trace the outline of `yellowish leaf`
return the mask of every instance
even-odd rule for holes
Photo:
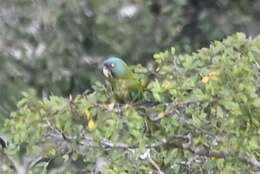
[[[206,84],[207,82],[208,84],[209,78],[208,76],[204,76],[202,79],[202,82]]]
[[[88,126],[89,130],[94,130],[96,128],[96,124],[91,118],[88,122]]]
[[[160,119],[164,117],[165,117],[166,113],[164,112],[160,112],[158,116],[159,116]]]
[[[214,70],[216,71],[212,71],[207,74],[210,76],[217,76],[221,73],[220,72],[219,70]]]
[[[171,81],[167,80],[165,80],[164,82],[163,80],[162,86],[163,88],[168,90],[172,88],[173,87],[173,83]]]
[[[87,118],[88,120],[90,118],[91,114],[89,111],[90,110],[85,109],[87,110],[84,111]]]

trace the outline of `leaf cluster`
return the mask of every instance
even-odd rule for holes
[[[10,118],[5,123],[5,131],[9,138],[9,144],[5,151],[6,155],[11,159],[21,161],[21,164],[27,164],[27,168],[33,172],[44,171],[48,172],[58,169],[67,173],[82,173],[100,172],[109,174],[116,173],[164,173],[234,173],[238,172],[245,173],[252,173],[259,170],[259,155],[260,143],[259,139],[260,111],[259,84],[260,66],[260,38],[250,39],[240,32],[221,41],[213,41],[209,48],[203,48],[192,54],[177,55],[174,48],[154,55],[154,69],[144,70],[142,75],[153,70],[155,76],[148,85],[148,92],[152,96],[136,103],[130,102],[126,104],[111,103],[111,97],[105,87],[99,83],[93,84],[94,92],[67,98],[54,96],[39,100],[35,94],[25,94],[18,104],[18,110],[12,113]],[[32,165],[36,158],[40,160]]]

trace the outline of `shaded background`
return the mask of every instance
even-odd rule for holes
[[[91,83],[99,78],[98,64],[107,56],[114,55],[121,57],[129,63],[142,63],[143,65],[152,60],[152,56],[155,52],[162,51],[172,46],[176,47],[178,53],[190,53],[201,47],[208,46],[211,40],[221,39],[226,36],[239,31],[254,37],[260,32],[260,0],[254,0],[166,0],[60,0],[8,0],[0,2],[0,126],[3,121],[15,107],[17,101],[20,97],[22,91],[32,90],[44,97],[52,94],[65,96],[80,93],[91,87]]]

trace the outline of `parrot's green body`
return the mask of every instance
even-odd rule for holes
[[[104,61],[103,66],[103,72],[106,77],[110,83],[112,88],[114,98],[118,101],[121,102],[131,101],[135,101],[141,98],[143,94],[143,87],[141,82],[137,74],[133,73],[133,72],[124,61],[118,58],[114,57],[111,57]]]

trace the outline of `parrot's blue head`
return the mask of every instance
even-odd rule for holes
[[[119,58],[115,57],[111,57],[107,59],[103,62],[103,69],[102,67],[103,73],[107,78],[120,78],[126,75],[127,71],[127,66],[125,62]]]

